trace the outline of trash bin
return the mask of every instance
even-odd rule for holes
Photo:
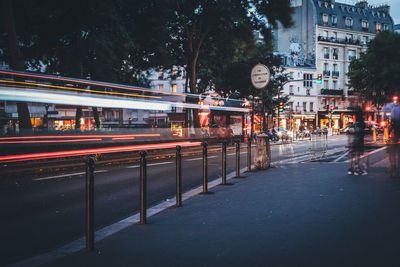
[[[266,151],[266,146],[268,135],[264,133],[260,133],[260,134],[256,136],[256,150],[254,162],[256,170],[263,170],[268,168],[269,167],[268,165]]]

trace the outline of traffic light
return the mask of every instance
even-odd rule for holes
[[[284,109],[284,103],[283,102],[279,102],[279,110],[281,113]]]
[[[397,104],[398,102],[398,96],[394,96],[392,97],[393,103]]]
[[[333,114],[335,112],[334,107],[335,106],[331,106],[330,108],[330,112]]]
[[[322,74],[318,74],[317,77],[317,84],[322,84]]]

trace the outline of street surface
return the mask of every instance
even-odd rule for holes
[[[400,198],[400,180],[390,178],[386,175],[387,159],[387,148],[378,148],[369,151],[370,168],[368,176],[348,176],[346,159],[339,153],[330,155],[322,162],[313,162],[301,160],[277,164],[274,169],[248,174],[246,179],[234,179],[235,186],[226,187],[218,186],[212,189],[214,195],[198,195],[184,202],[183,208],[170,208],[149,218],[147,226],[133,225],[116,234],[97,243],[94,252],[81,251],[50,262],[46,266],[207,266],[400,266],[399,255],[400,216],[398,205]]]
[[[0,191],[0,208],[3,212],[0,231],[2,237],[0,247],[2,254],[0,265],[7,264],[37,255],[61,246],[83,236],[85,224],[85,183],[83,170],[78,172],[40,177],[25,175],[21,177],[15,177],[14,181],[1,181],[2,185]],[[139,163],[133,165],[95,169],[95,218],[96,230],[111,224],[138,212],[139,207]],[[161,158],[148,161],[148,203],[149,207],[174,196],[175,192],[175,158]],[[290,167],[290,164],[310,161],[309,141],[305,140],[291,144],[271,145],[272,161],[279,165],[284,164]],[[183,187],[184,191],[200,186],[202,182],[202,159],[200,155],[183,156]],[[329,138],[328,158],[322,160],[328,163],[339,164],[347,160],[345,153],[346,136],[335,136]],[[221,178],[221,153],[211,151],[208,156],[208,167],[209,181]],[[232,148],[227,154],[227,172],[233,172],[235,167],[235,152]],[[241,159],[241,167],[245,167],[247,154],[245,145],[242,144]],[[252,161],[255,154],[253,148]]]

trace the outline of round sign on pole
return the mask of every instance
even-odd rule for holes
[[[260,89],[265,88],[268,84],[270,80],[270,72],[268,68],[265,65],[261,64],[257,64],[252,68],[251,75],[251,81],[254,87],[258,89]]]

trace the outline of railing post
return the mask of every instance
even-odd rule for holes
[[[93,251],[94,247],[94,159],[95,158],[88,156],[86,160],[86,251]]]
[[[226,185],[226,154],[227,146],[227,142],[225,139],[222,144],[222,185]]]
[[[251,148],[252,140],[251,136],[248,137],[247,152],[247,164],[248,166],[247,171],[250,172],[251,172]]]
[[[146,224],[146,220],[147,204],[146,202],[147,198],[147,187],[146,189],[147,183],[147,162],[146,158],[147,152],[143,150],[143,151],[140,152],[141,159],[140,157],[140,224]]]
[[[240,140],[238,140],[240,139],[236,140],[236,176],[234,177],[239,178],[240,178]]]
[[[207,145],[208,145],[206,141],[205,140],[202,144],[203,148],[203,192],[200,194],[212,194],[212,192],[209,192],[208,189],[208,173],[207,156]]]
[[[181,146],[177,145],[176,148],[176,205],[177,207],[181,207],[182,205],[182,178],[181,159]]]

